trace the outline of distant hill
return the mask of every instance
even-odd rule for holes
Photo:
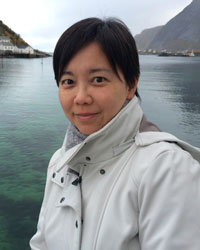
[[[5,36],[9,37],[13,45],[15,45],[19,47],[21,47],[26,46],[24,47],[31,46],[21,38],[19,34],[16,33],[10,28],[6,25],[0,20],[0,36]],[[11,53],[12,54],[5,53],[7,54],[0,54],[1,57],[20,57],[20,56],[24,57],[33,58],[44,57],[48,57],[53,56],[49,53],[38,50],[35,50],[33,47],[34,53],[30,55],[31,54],[24,55],[16,54],[18,55]]]
[[[136,40],[138,48],[143,47],[143,44],[149,44],[144,48],[149,49],[153,49],[160,50],[164,49],[171,50],[177,50],[196,49],[200,49],[200,0],[193,0],[191,4],[189,5],[181,12],[173,18],[157,32],[154,32],[153,36],[151,41],[149,43],[149,38],[147,39],[141,33],[139,36],[139,41],[136,35]],[[155,29],[149,29],[149,33]]]
[[[135,40],[137,45],[137,48],[140,50],[144,50],[148,49],[150,44],[159,31],[160,31],[163,26],[158,26],[153,28],[147,29],[145,29],[142,33],[135,36]]]
[[[8,36],[13,44],[19,46],[24,45],[28,46],[28,43],[27,43],[21,38],[19,34],[17,34],[10,28],[6,25],[0,20],[0,36]]]

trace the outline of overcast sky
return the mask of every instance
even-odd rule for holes
[[[165,24],[172,18],[185,8],[193,0],[16,0],[0,0],[0,20],[1,20],[30,44],[33,48],[51,52],[53,51],[56,43],[61,34],[71,25],[78,20],[88,17],[116,17],[121,19],[125,22],[132,32],[133,35],[139,34],[142,30]]]

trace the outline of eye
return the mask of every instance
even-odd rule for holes
[[[73,84],[75,82],[71,79],[65,79],[61,81],[61,84],[64,86],[69,86]]]
[[[94,80],[94,82],[99,83],[101,83],[105,81],[106,79],[103,77],[95,77]]]

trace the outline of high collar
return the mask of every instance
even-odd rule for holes
[[[133,140],[137,133],[143,116],[142,110],[138,102],[138,98],[135,96],[111,121],[98,131],[90,135],[81,143],[66,152],[66,144],[67,138],[65,138],[61,151],[62,159],[57,166],[57,171],[64,167],[65,164],[73,165],[75,164],[87,162],[90,163],[97,163],[112,158],[120,146],[125,144]]]

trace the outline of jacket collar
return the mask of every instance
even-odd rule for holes
[[[83,142],[79,144],[67,151],[65,150],[67,138],[65,138],[61,151],[61,158],[57,164],[57,171],[63,168],[65,164],[74,165],[74,164],[83,163],[89,164],[96,163],[109,159],[115,156],[116,152],[119,153],[123,150],[124,146],[127,142],[127,145],[133,143],[133,140],[138,132],[141,120],[142,120],[143,114],[142,110],[138,102],[138,98],[135,96],[111,121],[98,131],[88,136]]]

